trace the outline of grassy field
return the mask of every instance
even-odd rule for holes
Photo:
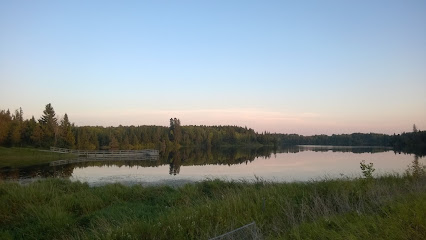
[[[164,186],[148,187],[113,184],[97,187],[90,187],[86,184],[58,179],[48,179],[26,185],[20,185],[16,183],[0,182],[0,239],[207,239],[227,232],[251,222],[255,221],[265,239],[423,239],[426,234],[426,177],[422,175],[406,175],[404,176],[387,176],[374,179],[339,180],[328,180],[304,183],[272,183],[259,180],[254,183],[211,180],[175,188]]]
[[[40,151],[39,149],[29,148],[10,148],[0,147],[0,167],[20,167],[46,163],[57,160],[62,160],[76,158],[76,156],[72,154],[50,153],[52,152]]]

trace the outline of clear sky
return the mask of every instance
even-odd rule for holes
[[[40,117],[46,104],[50,102],[59,116],[68,113],[70,120],[78,125],[168,125],[170,117],[180,118],[183,125],[238,125],[250,127],[258,131],[305,134],[367,132],[389,133],[411,131],[414,123],[420,130],[426,130],[426,1],[409,0],[324,1],[125,1],[0,1],[0,109],[12,109],[23,108],[25,118]]]

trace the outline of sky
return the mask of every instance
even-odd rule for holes
[[[23,109],[25,118],[41,116],[46,104],[51,103],[59,117],[67,113],[71,121],[80,126],[87,125],[115,126],[120,125],[168,125],[171,117],[178,117],[184,125],[236,125],[250,127],[259,132],[295,133],[305,135],[362,132],[371,132],[391,134],[412,131],[413,123],[421,130],[426,130],[426,1],[413,0],[407,1],[378,0],[354,1],[232,1],[20,1],[0,1],[0,109]]]

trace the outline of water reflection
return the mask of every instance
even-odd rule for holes
[[[257,175],[264,175],[273,178],[285,179],[308,180],[319,174],[324,174],[328,171],[347,174],[351,171],[358,171],[360,159],[376,161],[375,166],[385,169],[389,166],[394,166],[390,170],[406,168],[408,164],[406,159],[412,159],[413,154],[405,157],[399,157],[394,154],[392,149],[376,147],[344,147],[322,146],[292,146],[280,149],[266,148],[235,148],[211,149],[206,150],[194,148],[182,148],[178,150],[170,150],[161,152],[159,158],[148,160],[118,160],[110,159],[106,161],[95,159],[79,159],[68,161],[64,161],[60,164],[48,164],[19,168],[6,168],[0,169],[0,179],[7,180],[32,179],[52,177],[58,177],[86,181],[96,181],[120,174],[120,179],[127,179],[132,173],[137,182],[146,175],[153,179],[165,179],[164,173],[178,180],[178,176],[199,179],[208,175],[213,177],[220,176],[235,178]],[[414,162],[419,162],[418,156]]]
[[[424,163],[420,162],[420,157],[416,155],[415,154],[414,159],[410,165],[408,167],[406,171],[408,173],[415,177],[419,177],[425,174],[426,170],[426,166]]]
[[[169,170],[169,174],[171,175],[175,175],[179,174],[180,170],[180,167],[182,163],[182,159],[180,155],[180,151],[170,151],[168,155],[168,160],[170,164]]]
[[[53,166],[53,167],[48,164],[41,164],[43,165],[38,165],[26,167],[16,168],[4,168],[0,169],[0,179],[5,180],[14,180],[32,178],[54,178],[59,177],[64,178],[68,178],[72,175],[74,170],[77,166],[70,164],[71,165]]]
[[[299,145],[297,146],[290,146],[279,150],[280,153],[295,153],[307,151],[322,152],[340,152],[359,153],[357,154],[364,153],[376,153],[392,151],[392,148],[388,147],[382,147],[360,146],[340,146],[318,145]]]
[[[272,153],[276,154],[276,149],[268,148],[225,148],[212,151],[211,149],[205,150],[194,148],[183,148],[162,153],[162,163],[169,163],[169,175],[176,175],[180,173],[181,166],[217,165],[233,165],[245,163],[246,164],[253,161],[257,158],[261,157],[266,158],[270,158]]]

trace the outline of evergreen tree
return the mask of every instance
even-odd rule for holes
[[[174,118],[174,131],[175,137],[175,141],[178,145],[181,142],[182,138],[182,132],[180,120],[176,118]]]
[[[31,138],[36,127],[39,127],[38,124],[35,119],[33,115],[32,118],[28,120],[25,120],[23,125],[22,142],[27,145],[34,145],[34,143],[32,139]]]
[[[22,130],[21,129],[21,125],[18,121],[14,120],[15,121],[12,121],[9,131],[8,137],[7,144],[11,146],[16,146],[20,145],[21,141],[21,134]]]
[[[15,114],[14,116],[15,120],[22,124],[24,120],[23,119],[23,111],[21,107],[20,106],[19,111],[17,110],[15,110]]]
[[[10,145],[15,146],[17,146],[21,144],[21,140],[23,131],[23,112],[21,107],[19,110],[15,110],[15,114],[12,117],[12,125],[9,133],[10,141]]]
[[[30,138],[31,138],[31,140],[37,148],[42,146],[43,138],[43,132],[42,128],[38,123],[35,127],[33,132]]]
[[[75,139],[73,134],[72,131],[72,127],[67,115],[66,112],[62,120],[61,121],[59,128],[59,145],[60,147],[69,148],[74,148],[75,143]]]
[[[91,150],[97,148],[91,144],[89,132],[87,127],[82,127],[78,129],[77,133],[77,137],[76,141],[77,149],[86,150]]]
[[[174,125],[174,121],[173,118],[170,118],[169,133],[169,139],[170,141],[174,141],[175,137],[174,136],[174,127],[175,129]]]
[[[180,144],[182,137],[182,131],[181,127],[180,120],[176,118],[171,118],[170,120],[169,135],[169,139],[176,144]]]
[[[414,124],[413,125],[413,132],[416,132],[414,133],[418,132],[417,126]]]
[[[10,115],[10,111],[8,109],[7,111],[1,110],[0,113],[0,145],[4,145],[7,143],[7,139],[8,139],[10,124],[11,126],[12,116]]]
[[[55,112],[53,108],[50,103],[46,105],[46,106],[42,116],[39,120],[39,122],[42,128],[43,132],[43,146],[47,147],[49,146],[56,145],[57,138],[58,132],[58,128],[57,119],[55,115]]]

